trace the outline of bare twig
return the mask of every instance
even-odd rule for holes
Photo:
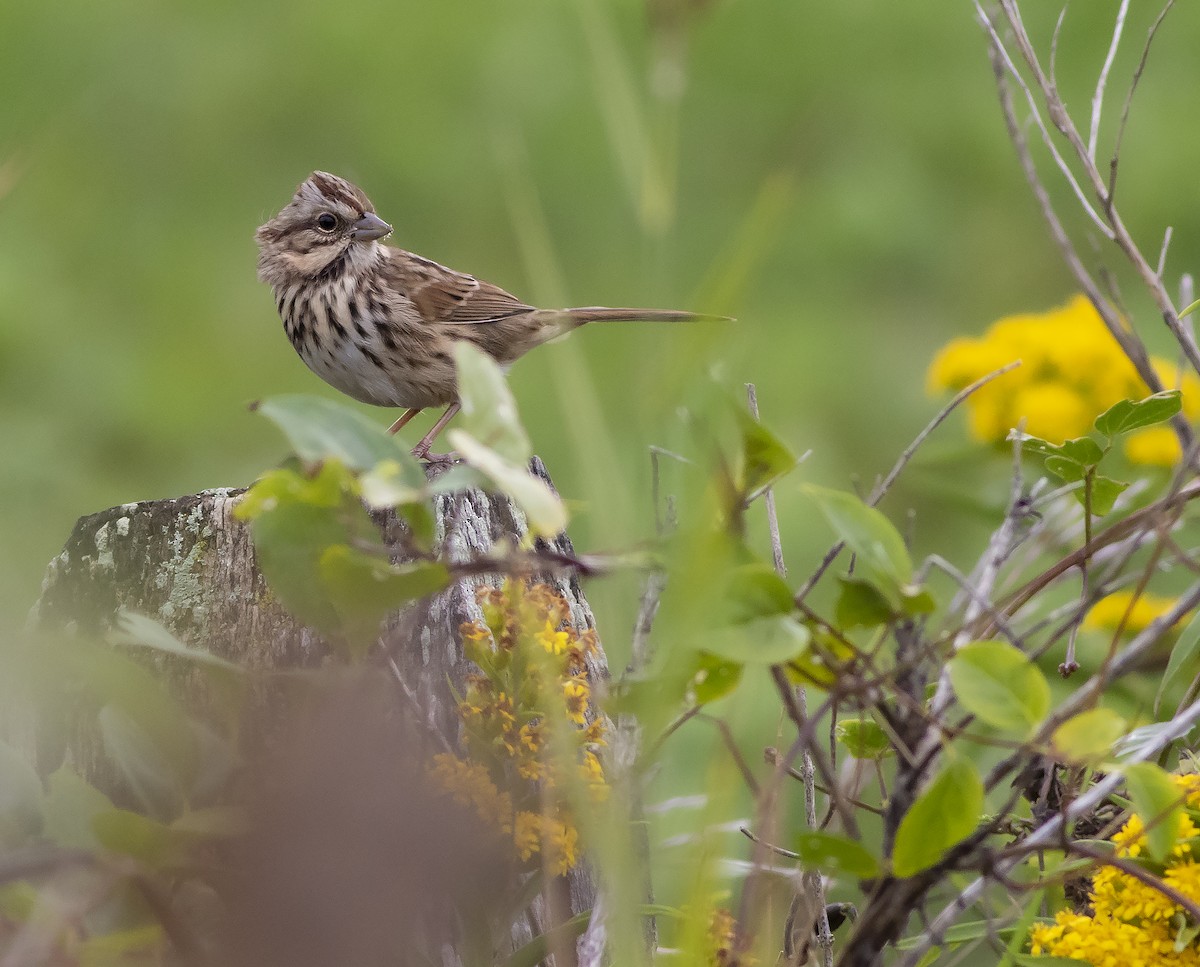
[[[825,910],[826,902],[824,886],[819,874],[805,870],[802,878],[804,887],[819,913],[817,919],[817,932],[818,944],[822,951],[822,961],[825,967],[832,965],[833,938]],[[773,488],[767,487],[764,494],[774,566],[777,573],[781,578],[787,578]],[[809,749],[802,751],[801,772],[804,795],[806,821],[809,829],[816,829],[816,810],[813,760]],[[755,385],[748,382],[746,389],[749,409],[755,420],[759,420],[759,409]],[[806,715],[807,698],[803,686],[797,686],[793,689],[794,699],[802,715]],[[778,789],[778,770],[774,785]]]
[[[980,378],[956,394],[917,435],[901,454],[889,472],[873,489],[866,502],[870,506],[876,506],[886,494],[922,444],[949,416],[963,402],[988,383],[1020,365],[1020,361],[1016,360]],[[845,546],[843,542],[839,542],[830,548],[818,566],[796,593],[795,598],[797,605],[801,604]]]
[[[1094,164],[1102,112],[1103,101],[1107,80],[1120,44],[1130,0],[1122,0],[1117,16],[1108,52],[1099,74],[1092,101],[1092,110],[1087,147],[1088,156]]]

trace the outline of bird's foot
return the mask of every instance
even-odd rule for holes
[[[431,465],[439,465],[437,466],[450,465],[458,462],[462,459],[459,454],[453,451],[445,453],[430,453],[427,448],[416,447],[411,451],[413,456],[419,460]]]

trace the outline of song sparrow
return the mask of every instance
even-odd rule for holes
[[[258,279],[271,285],[287,335],[304,362],[325,381],[355,399],[375,405],[408,408],[388,431],[395,433],[425,407],[448,407],[412,453],[427,458],[432,441],[460,408],[452,351],[455,340],[469,340],[505,366],[535,347],[588,322],[610,320],[686,321],[717,318],[680,311],[593,307],[548,310],[532,307],[496,286],[403,250],[379,244],[393,229],[376,215],[373,204],[359,188],[339,177],[320,171],[310,174],[281,212],[257,230]]]

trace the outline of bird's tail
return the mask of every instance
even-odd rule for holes
[[[559,310],[569,321],[569,325],[577,326],[598,321],[689,322],[710,321],[734,321],[729,317],[714,315],[694,313],[688,311],[635,308],[582,307]]]

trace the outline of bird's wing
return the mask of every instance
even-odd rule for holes
[[[457,272],[432,261],[408,252],[394,250],[386,271],[395,288],[406,295],[425,321],[454,324],[468,324],[487,323],[532,311],[534,309],[499,287],[466,274]]]

